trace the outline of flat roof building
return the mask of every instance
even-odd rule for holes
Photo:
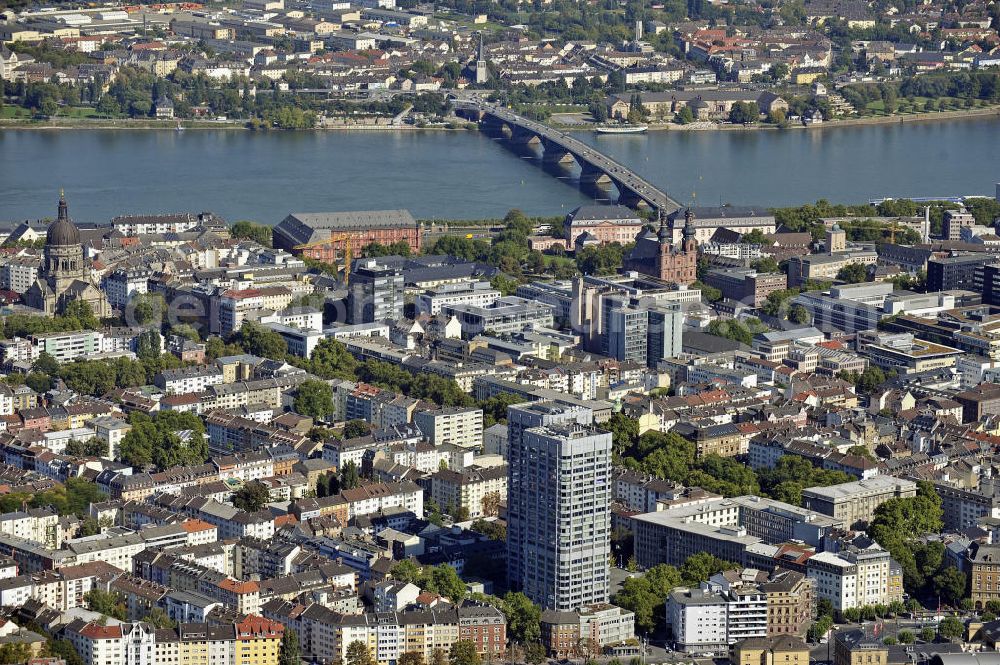
[[[824,487],[810,487],[802,490],[803,504],[805,508],[842,520],[847,527],[858,526],[871,520],[877,507],[893,498],[907,498],[916,496],[916,484],[912,481],[885,475],[880,475],[869,479]]]

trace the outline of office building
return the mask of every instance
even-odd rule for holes
[[[593,415],[589,409],[540,402],[508,408],[509,467],[508,488],[508,580],[512,587],[522,591],[534,602],[547,609],[566,611],[607,601],[609,592],[611,435],[591,427]]]
[[[463,335],[470,338],[488,331],[495,334],[514,332],[519,332],[531,326],[550,327],[554,324],[553,312],[555,307],[544,303],[527,300],[514,296],[507,296],[495,300],[492,305],[485,307],[473,305],[444,305],[441,310],[444,315],[456,317],[461,324]]]
[[[404,297],[404,283],[402,274],[394,268],[380,265],[374,259],[357,265],[351,275],[348,297],[348,309],[352,324],[370,323],[390,320],[395,321],[403,317]]]
[[[926,284],[928,292],[962,289],[977,292],[982,292],[982,267],[997,260],[995,255],[986,253],[963,255],[929,259],[927,263],[927,275]]]
[[[787,289],[787,276],[783,273],[762,273],[752,269],[738,268],[721,268],[708,271],[705,280],[706,284],[720,290],[724,298],[742,302],[751,307],[758,307],[764,303],[771,292]]]
[[[659,361],[680,356],[682,349],[683,322],[684,316],[680,305],[677,302],[649,307],[647,311],[648,318],[647,325],[647,364],[654,368]]]
[[[601,350],[604,355],[623,361],[646,365],[647,361],[647,348],[648,316],[646,310],[633,308],[623,304],[620,299],[615,299],[615,304],[605,308],[604,315],[605,319]]]
[[[417,313],[425,313],[435,316],[441,312],[442,307],[449,305],[472,305],[480,307],[489,307],[499,299],[502,295],[499,290],[492,288],[489,282],[474,282],[470,283],[446,284],[416,296],[414,304]]]
[[[916,482],[887,475],[880,475],[870,479],[823,487],[811,487],[802,490],[803,504],[805,508],[842,520],[849,527],[861,526],[871,520],[878,506],[893,498],[910,498],[916,496]]]
[[[760,543],[777,544],[796,539],[812,546],[820,546],[825,536],[833,530],[844,526],[840,520],[775,500],[756,496],[740,496],[633,516],[635,555],[640,566],[647,568],[663,563],[680,566],[692,555],[707,551],[724,560],[745,565],[748,560],[747,549]]]

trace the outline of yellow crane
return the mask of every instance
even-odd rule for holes
[[[353,257],[352,244],[353,236],[350,234],[341,234],[337,235],[332,235],[328,238],[321,240],[294,246],[292,250],[305,250],[320,247],[325,247],[342,242],[344,246],[343,258],[344,262],[343,273],[344,285],[348,287],[350,276],[352,259]]]

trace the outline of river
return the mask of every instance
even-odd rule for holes
[[[209,210],[229,220],[248,219],[274,224],[291,211],[409,208],[417,218],[479,218],[499,215],[514,207],[539,215],[560,215],[591,199],[478,132],[345,132],[257,133],[229,130],[55,130],[1,129],[0,134],[0,222],[54,215],[58,189],[65,188],[75,220],[104,223],[114,215]],[[723,202],[761,206],[794,205],[823,198],[836,202],[862,202],[876,197],[993,195],[1000,176],[1000,118],[989,118],[785,131],[663,131],[640,135],[597,136],[590,133],[577,134],[662,187],[677,201],[713,205]]]

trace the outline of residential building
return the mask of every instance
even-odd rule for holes
[[[892,561],[888,552],[875,543],[863,548],[852,546],[838,552],[819,552],[806,561],[807,576],[815,582],[816,599],[830,601],[835,612],[840,613],[848,609],[873,605],[886,605],[902,598],[897,596],[891,578]]]
[[[508,410],[509,446],[508,511],[508,578],[513,586],[546,609],[571,610],[587,605],[607,602],[609,588],[610,522],[610,474],[611,436],[591,427],[593,412],[547,403],[511,406]]]
[[[451,444],[467,448],[477,448],[482,445],[483,429],[483,409],[472,407],[443,407],[435,410],[417,411],[413,412],[413,422],[434,446]]]
[[[772,636],[765,638],[750,638],[737,643],[732,646],[730,660],[733,665],[810,665],[810,647],[800,638],[789,636]]]
[[[501,502],[507,499],[507,469],[506,465],[485,468],[471,467],[458,471],[447,469],[438,470],[430,476],[431,497],[440,506],[453,516],[459,511],[473,520],[485,516],[496,516]]]
[[[970,597],[977,611],[984,608],[988,602],[1000,600],[1000,545],[990,544],[973,543],[966,552],[965,564],[969,571],[971,580],[970,591]]]

